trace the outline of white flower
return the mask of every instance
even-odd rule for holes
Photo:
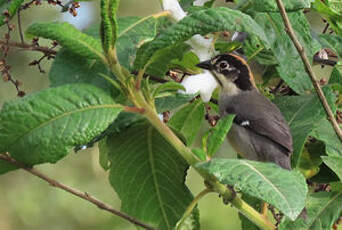
[[[193,4],[195,6],[202,6],[207,2],[211,0],[209,0],[195,0]]]
[[[217,86],[217,83],[213,76],[211,75],[209,71],[205,70],[204,71],[204,72],[200,74],[189,76],[184,79],[181,84],[185,87],[186,91],[185,93],[190,94],[194,94],[198,92],[200,92],[201,97],[204,102],[208,102],[210,99],[213,92]],[[179,91],[183,93],[185,92],[183,91]]]

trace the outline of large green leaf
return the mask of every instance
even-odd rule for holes
[[[0,26],[4,25],[5,23],[4,18],[5,20],[5,15],[2,13],[6,10],[8,11],[10,19],[11,18],[17,13],[17,12],[19,8],[24,1],[25,0],[10,0],[12,1],[4,0],[0,0]]]
[[[218,151],[226,137],[227,134],[233,123],[234,115],[229,115],[220,119],[214,128],[210,129],[204,137],[204,139],[203,143],[205,144],[204,149],[206,149],[207,154],[211,157]]]
[[[196,164],[196,168],[203,172],[216,177],[221,183],[234,186],[234,189],[246,194],[263,200],[272,205],[284,213],[288,217],[293,220],[300,214],[305,205],[306,195],[308,191],[305,179],[297,170],[290,171],[283,169],[272,163],[268,163],[245,160],[231,159],[214,159],[210,161]]]
[[[188,166],[184,160],[170,144],[154,129],[148,124],[144,123],[140,123],[121,132],[113,135],[107,138],[108,151],[109,153],[108,157],[111,163],[109,181],[121,199],[122,210],[140,220],[154,226],[159,229],[172,229],[183,214],[186,208],[191,202],[193,197],[188,189],[185,185],[185,177]]]
[[[232,31],[244,31],[257,36],[261,39],[264,45],[268,46],[268,41],[264,32],[256,22],[248,15],[236,10],[221,7],[219,8],[213,8],[206,10],[202,10],[189,15],[179,22],[162,32],[157,38],[150,42],[145,44],[138,50],[136,59],[134,65],[135,69],[140,69],[144,67],[158,50],[171,46],[177,43],[185,41],[191,38],[193,35],[198,34],[204,35],[212,32],[225,31],[229,30]]]
[[[291,40],[285,31],[283,21],[279,13],[257,13],[255,19],[264,30],[268,37],[273,54],[279,65],[277,69],[281,77],[293,90],[299,94],[303,94],[308,90],[313,88],[309,77],[306,72],[301,59]],[[315,53],[321,48],[317,41],[312,39],[310,32],[310,26],[302,12],[288,12],[288,15],[293,28],[300,42],[304,47],[309,59],[312,60]],[[259,49],[259,47],[255,47],[255,51]]]
[[[109,70],[103,62],[85,57],[80,56],[69,50],[64,48],[62,48],[58,53],[51,67],[49,75],[51,86],[55,87],[65,84],[80,82],[93,84],[105,89],[113,88],[110,84],[101,77],[100,74],[104,74],[110,76]],[[116,47],[119,52],[117,54],[121,64],[128,68],[130,67],[130,62],[135,59],[135,54],[138,44],[142,42],[145,39],[152,39],[155,35],[155,26],[156,22],[153,17],[142,18],[136,17],[123,17],[118,19],[119,31],[118,39],[116,43]],[[90,27],[85,33],[95,38],[99,42],[100,35],[99,34],[99,25],[97,24]]]
[[[50,86],[53,87],[61,86],[61,85],[73,83],[87,83],[95,85],[104,89],[111,89],[113,88],[105,79],[100,76],[100,74],[104,74],[110,76],[110,73],[108,69],[102,62],[98,60],[85,58],[73,53],[65,48],[62,48],[58,53],[52,64],[49,74],[50,82]]]
[[[312,134],[313,130],[325,119],[326,115],[325,111],[320,102],[317,96],[310,94],[311,95],[295,96],[289,96],[279,97],[274,100],[274,102],[279,108],[290,126],[290,130],[292,135],[294,152],[292,158],[292,166],[295,168],[299,166],[301,157],[301,154],[308,135]],[[324,88],[325,95],[330,105],[334,108],[334,104],[335,96],[330,88]]]
[[[35,23],[29,27],[26,31],[27,34],[30,35],[41,37],[53,40],[55,40],[64,47],[70,51],[82,57],[93,59],[98,59],[105,63],[106,63],[106,59],[102,52],[102,49],[100,41],[90,36],[85,34],[78,30],[73,26],[65,22],[50,22],[48,23]]]
[[[10,152],[12,157],[22,162],[29,164],[34,164],[48,162],[54,163],[66,155],[73,146],[85,144],[105,130],[114,120],[123,107],[115,103],[110,95],[101,89],[91,85],[81,84],[71,84],[56,88],[52,88],[44,90],[21,99],[5,103],[0,113],[0,146],[4,147],[4,150]]]
[[[194,140],[197,134],[204,119],[205,109],[204,103],[200,100],[198,99],[178,111],[173,115],[168,123],[169,126],[173,128],[179,132],[185,137],[187,145],[190,146]]]
[[[256,11],[267,12],[275,11],[279,11],[276,1],[272,0],[259,0],[257,1],[253,1],[250,8]],[[310,8],[311,2],[314,0],[283,0],[283,3],[285,7],[286,11],[294,11],[299,10],[305,8]]]
[[[307,210],[307,218],[304,220],[303,218],[299,218],[294,222],[286,218],[279,226],[278,230],[325,230],[332,229],[332,226],[337,219],[340,215],[342,210],[342,192],[337,193],[335,192],[319,192],[315,193],[309,197],[306,208]]]
[[[118,36],[118,28],[117,15],[116,15],[120,0],[101,0],[101,36],[102,46],[104,51],[107,55],[114,51],[115,44]]]
[[[339,156],[322,156],[322,158],[325,164],[329,166],[337,175],[342,182],[342,156],[338,157]]]

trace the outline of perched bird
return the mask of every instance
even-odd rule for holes
[[[291,155],[293,151],[292,141],[292,137],[288,126],[280,111],[275,104],[259,93],[256,87],[252,73],[246,61],[241,57],[232,53],[218,55],[210,60],[199,63],[198,67],[209,70],[216,79],[221,88],[220,98],[218,99],[221,118],[231,113],[235,115],[234,122],[227,136],[230,143],[237,152],[246,159],[276,163],[284,169],[291,170]]]

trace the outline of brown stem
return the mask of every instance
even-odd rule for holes
[[[103,210],[107,211],[128,221],[138,226],[148,230],[156,230],[156,229],[146,224],[141,222],[133,217],[128,215],[113,208],[107,204],[99,200],[93,196],[92,196],[86,192],[82,192],[73,188],[63,184],[49,177],[37,170],[33,168],[27,166],[20,162],[19,162],[12,158],[8,155],[4,154],[0,154],[0,159],[5,161],[22,169],[23,169],[31,174],[36,176],[47,182],[52,186],[61,189],[78,197],[94,204],[99,208]]]
[[[18,19],[17,18],[18,22],[18,29],[21,42],[22,44],[26,43],[24,41],[24,38],[22,30],[21,20],[21,16],[20,11],[21,13],[21,8],[19,8],[17,13]]]
[[[314,62],[318,64],[325,65],[334,66],[338,63],[336,61],[327,59],[323,59],[319,57],[316,54],[313,58]]]
[[[334,129],[336,133],[342,142],[342,132],[327,101],[321,88],[312,69],[303,47],[298,40],[293,30],[290,22],[285,10],[282,0],[276,0],[279,9],[285,25],[285,29],[291,39],[297,50],[304,64],[306,71],[308,74],[311,80],[317,94],[319,98]]]
[[[48,54],[56,55],[57,53],[58,52],[47,47],[36,46],[25,43],[12,42],[8,42],[8,46],[19,48],[21,48],[25,50],[36,51],[42,52]],[[0,45],[6,44],[7,45],[6,41],[0,40]]]

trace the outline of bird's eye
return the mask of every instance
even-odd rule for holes
[[[229,65],[228,64],[226,61],[221,61],[223,62],[220,62],[219,66],[221,70],[224,69],[228,68]]]

